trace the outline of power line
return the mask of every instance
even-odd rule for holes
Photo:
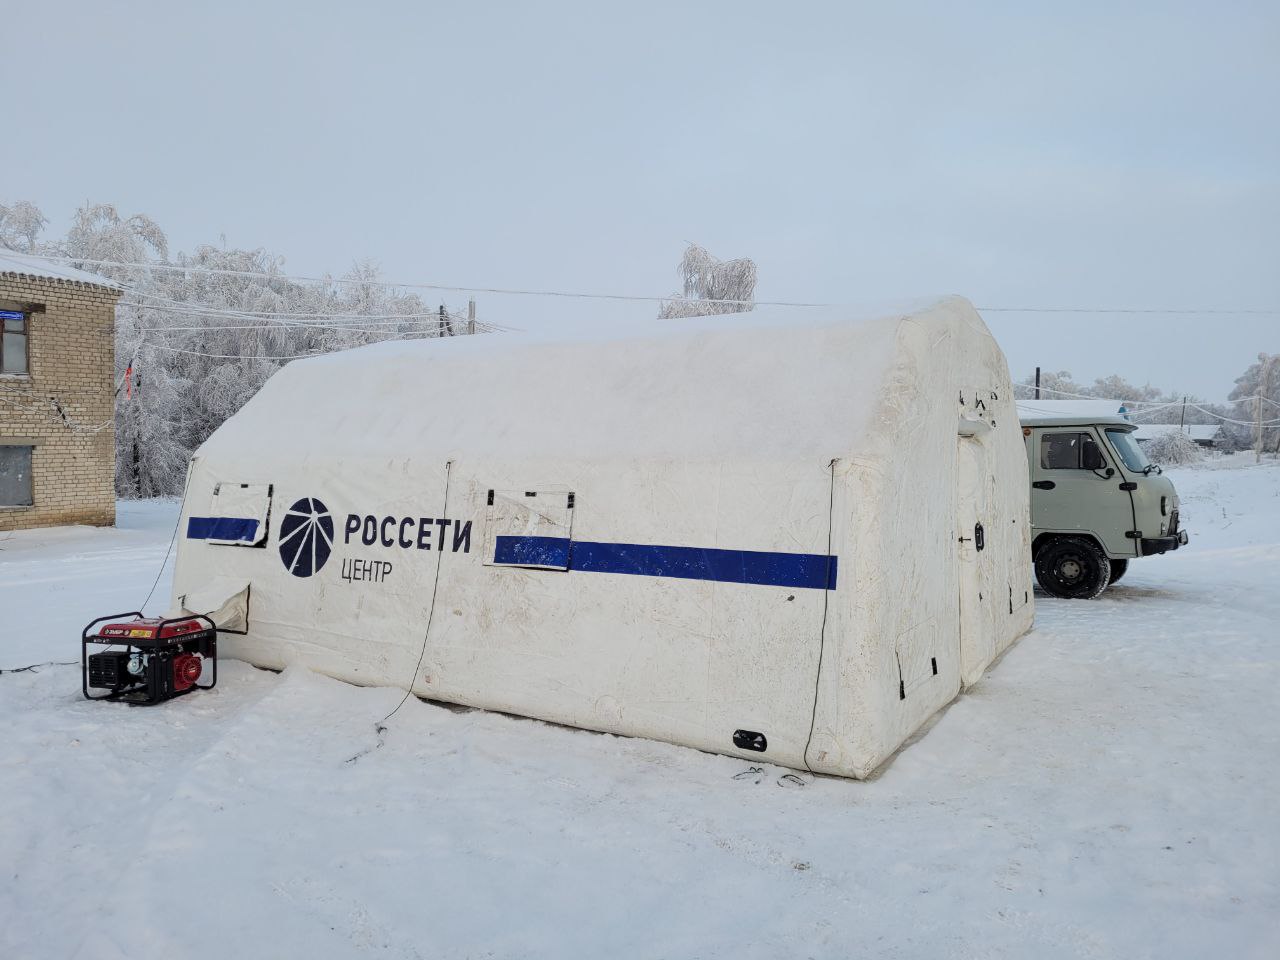
[[[1224,422],[1240,425],[1252,427],[1256,426],[1259,421],[1244,421],[1230,418],[1199,406],[1193,403],[1188,405],[1204,414],[1215,417]],[[1261,421],[1261,425],[1267,426],[1280,423],[1280,418],[1269,420]],[[1243,398],[1247,400],[1252,400],[1257,398]]]
[[[373,321],[367,324],[349,323],[328,323],[309,321],[290,322],[283,319],[270,320],[238,317],[234,315],[207,315],[195,314],[195,316],[206,316],[210,319],[249,320],[254,322],[222,326],[206,324],[195,326],[154,325],[142,328],[147,330],[202,331],[245,329],[258,330],[288,329],[293,330],[349,330],[357,332],[380,333],[392,332],[399,328],[409,328],[415,331],[428,331],[448,327],[453,324],[461,325],[468,322],[455,317],[448,320],[426,321],[412,321],[401,323],[389,321]],[[508,329],[485,321],[476,321],[477,327],[490,331]]]
[[[1046,314],[1127,314],[1200,316],[1205,315],[1241,315],[1280,316],[1280,310],[1256,309],[1190,308],[1106,308],[1042,307],[976,307],[982,312],[1012,312]]]
[[[393,329],[381,328],[369,328],[344,325],[316,324],[299,325],[293,324],[273,324],[253,325],[244,325],[164,326],[158,326],[141,328],[147,333],[193,332],[268,331],[303,331],[307,330],[326,331],[338,331],[383,336],[400,332]],[[423,339],[434,339],[438,336],[432,332],[430,327],[405,332],[422,335]],[[476,327],[479,332],[497,332],[498,328],[477,321]]]
[[[253,311],[182,301],[147,292],[125,285],[124,290],[134,296],[160,302],[154,303],[121,303],[121,307],[138,311],[151,310],[176,314],[247,320],[255,324],[255,329],[270,329],[271,325],[264,321],[273,321],[282,326],[322,329],[350,329],[368,333],[382,332],[377,330],[360,330],[353,325],[357,323],[362,327],[377,326],[401,326],[413,324],[431,324],[437,327],[468,323],[469,319],[451,310],[443,319],[436,309],[426,313],[381,314],[327,313],[322,312],[296,313],[281,311]],[[507,331],[516,329],[486,321],[477,321],[477,328],[486,332]],[[223,328],[206,326],[195,328],[166,327],[152,329],[194,330],[214,330]],[[321,323],[320,319],[349,319],[352,325]]]
[[[1107,397],[1102,397],[1092,394],[1077,393],[1044,386],[1037,387],[1031,384],[1018,382],[1014,384],[1015,389],[1021,389],[1031,391],[1039,390],[1043,393],[1053,393],[1064,397],[1104,401],[1132,405],[1158,403],[1162,405],[1168,405],[1179,404],[1183,402],[1182,397],[1172,401],[1154,400],[1126,399]],[[1251,402],[1257,398],[1254,396],[1246,396],[1241,398],[1222,400],[1207,400],[1198,398],[1199,403],[1211,403],[1225,406],[1238,403]],[[1265,397],[1261,397],[1264,402],[1280,408],[1280,403]],[[1029,402],[1024,400],[1018,402],[1025,403]]]
[[[146,342],[141,345],[146,349],[159,350],[179,354],[216,359],[243,360],[266,360],[273,361],[292,360],[309,358],[337,352],[337,350],[321,350],[303,354],[284,356],[254,355],[248,354],[224,355],[176,348],[150,342]]]
[[[23,254],[33,258],[48,261],[178,272],[329,284],[353,284],[462,293],[484,293],[500,295],[536,296],[630,302],[664,302],[685,299],[678,296],[635,295],[540,289],[509,288],[391,281],[366,278],[297,275],[175,264],[103,260],[64,256]],[[1115,307],[1030,307],[978,306],[979,311],[1060,314],[1134,314],[1157,315],[1241,315],[1280,316],[1280,309],[1226,308],[1137,308]],[[696,298],[693,302],[712,304],[805,307],[812,308],[840,306],[834,303]]]
[[[396,313],[368,314],[333,312],[258,311],[231,307],[222,307],[191,301],[182,301],[143,291],[133,287],[126,287],[127,291],[137,297],[158,303],[123,304],[135,308],[174,312],[191,312],[233,316],[249,319],[285,319],[302,321],[311,318],[319,320],[328,319],[349,319],[359,321],[388,321],[439,320],[439,310],[433,310],[423,313]],[[451,319],[462,320],[461,315],[450,313]]]
[[[660,302],[684,299],[677,296],[647,296],[601,293],[590,293],[556,290],[524,289],[407,282],[344,277],[295,275],[149,262],[114,261],[62,256],[30,255],[38,259],[56,262],[70,261],[74,263],[103,266],[199,273],[216,275],[328,284],[360,284],[408,289],[425,289],[444,292],[553,297],[615,301],[648,302]],[[828,307],[834,304],[782,301],[762,301],[694,298],[691,302],[736,305],[754,305],[807,307]]]
[[[0,394],[0,400],[9,404],[19,412],[36,413],[52,411],[68,429],[77,434],[96,434],[111,426],[114,421],[110,420],[94,425],[85,424],[66,413],[61,403],[54,397],[47,398],[33,395],[21,395],[24,402]]]

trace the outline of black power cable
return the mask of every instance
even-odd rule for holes
[[[386,724],[403,706],[412,694],[412,689],[425,655],[436,602],[440,572],[443,560],[443,551],[438,551],[437,561],[426,625],[419,656],[412,675],[409,679],[404,696],[394,709],[375,724],[376,743],[346,759],[345,763],[352,763],[385,745],[384,735],[387,729]],[[448,495],[450,486],[452,461],[446,461],[446,479],[441,516],[447,516]]]
[[[823,609],[820,631],[820,641],[818,662],[815,677],[814,692],[810,727],[802,758],[809,773],[814,773],[808,761],[808,753],[814,732],[825,643],[825,630],[828,618],[829,600],[831,590],[832,534],[834,503],[834,467],[839,458],[834,458],[829,463],[830,475],[826,575],[824,584]]]
[[[62,666],[77,665],[80,661],[49,661],[15,668],[6,668],[0,669],[0,675],[7,674],[25,672],[39,672],[39,668],[49,666]]]
[[[192,472],[191,464],[189,463],[183,492],[179,507],[178,517],[166,552],[156,576],[144,602],[136,609],[143,611],[150,600],[160,580],[176,541],[176,536],[181,525],[181,521]]]

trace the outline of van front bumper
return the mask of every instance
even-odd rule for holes
[[[1175,550],[1182,546],[1187,545],[1189,539],[1186,530],[1181,530],[1175,535],[1157,538],[1145,538],[1140,541],[1141,556],[1157,554],[1162,554],[1168,551]]]

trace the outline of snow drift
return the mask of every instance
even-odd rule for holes
[[[1031,625],[1026,462],[1004,357],[967,301],[951,298],[858,316],[839,310],[777,310],[570,333],[514,334],[382,344],[290,364],[197,451],[190,465],[174,584],[174,604],[237,610],[222,652],[270,668],[296,663],[353,683],[410,687],[417,695],[847,776],[864,777]],[[246,604],[213,593],[218,583],[245,590]]]

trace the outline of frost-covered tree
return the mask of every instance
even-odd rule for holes
[[[140,213],[124,218],[113,204],[86,204],[77,210],[73,224],[59,251],[69,257],[78,268],[87,269],[116,280],[136,279],[137,268],[110,265],[116,263],[139,263],[156,256],[167,257],[168,245],[166,235],[151,218]],[[109,265],[95,264],[87,261],[110,261]]]
[[[682,282],[682,291],[660,305],[659,319],[745,312],[753,309],[757,270],[755,262],[745,258],[728,261],[721,261],[704,248],[691,242],[685,250],[677,270]]]
[[[1237,379],[1228,399],[1235,401],[1233,419],[1249,423],[1231,425],[1230,432],[1240,447],[1253,447],[1257,441],[1257,431],[1253,424],[1259,417],[1264,422],[1280,419],[1280,371],[1280,356],[1260,352],[1257,362],[1251,364]],[[1262,427],[1262,449],[1280,453],[1280,425],[1267,424]],[[1257,401],[1259,396],[1263,398],[1262,402]]]
[[[60,242],[42,246],[38,239],[44,216],[30,203],[0,207],[0,242],[14,249],[38,250],[66,257],[78,268],[110,278],[125,287],[116,311],[116,488],[123,497],[141,497],[181,493],[190,454],[290,359],[394,339],[429,337],[466,330],[462,316],[385,284],[375,264],[360,261],[344,276],[312,283],[284,276],[283,259],[264,250],[205,245],[169,259],[167,238],[158,224],[144,214],[124,215],[112,204],[86,204],[76,214],[68,235]]]
[[[18,201],[10,205],[0,204],[0,246],[22,253],[33,253],[39,250],[39,237],[47,222],[40,209],[33,204],[26,201]]]
[[[1175,466],[1201,462],[1204,458],[1204,450],[1186,433],[1180,430],[1170,430],[1144,443],[1143,450],[1151,461],[1162,466]]]
[[[1145,403],[1160,402],[1165,399],[1160,390],[1150,385],[1136,386],[1117,374],[1098,378],[1091,384],[1076,383],[1069,371],[1041,371],[1042,398],[1062,398],[1067,399],[1077,396],[1113,399],[1136,405]],[[1035,377],[1032,373],[1021,381],[1019,394],[1030,395],[1027,389],[1034,393]]]
[[[1134,385],[1119,375],[1114,374],[1109,376],[1097,378],[1090,388],[1090,392],[1099,397],[1116,398],[1131,404],[1158,403],[1167,399],[1161,391],[1148,383],[1141,386]]]

